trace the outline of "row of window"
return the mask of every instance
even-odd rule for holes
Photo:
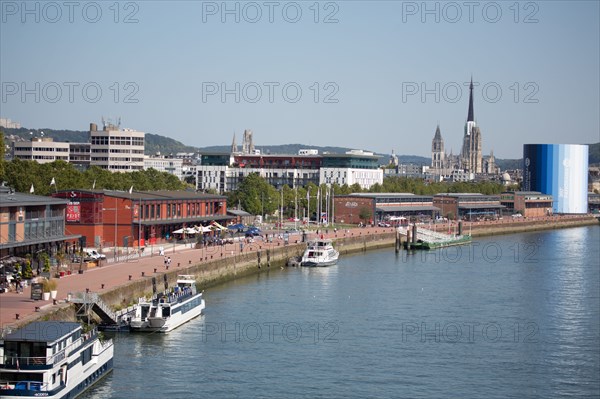
[[[68,152],[70,148],[52,147],[15,147],[15,151],[34,152],[34,151],[43,152]]]
[[[94,145],[111,145],[123,145],[144,146],[144,138],[142,137],[112,136],[111,137],[105,136],[106,137],[99,136],[95,136],[91,138],[91,144]]]
[[[164,208],[166,212],[165,218],[181,217],[185,208],[185,216],[189,217],[215,214],[220,209],[219,202],[198,202],[196,203],[185,203],[167,204]],[[147,204],[141,206],[141,216],[142,220],[146,220],[161,219],[163,213],[161,204]]]

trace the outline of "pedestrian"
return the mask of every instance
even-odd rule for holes
[[[171,258],[169,256],[167,259],[167,266],[170,266],[171,262]]]
[[[168,262],[167,256],[165,256],[164,259],[164,266],[166,267],[167,266],[167,262]]]

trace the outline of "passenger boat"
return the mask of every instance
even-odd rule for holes
[[[339,252],[333,248],[331,239],[320,239],[314,240],[309,242],[305,251],[301,259],[301,266],[308,266],[317,267],[328,266],[336,264],[339,257]]]
[[[48,322],[33,322],[3,337],[0,341],[0,398],[57,398],[72,399],[79,395],[112,371],[113,365],[113,343],[111,339],[104,340],[100,338],[96,329],[84,333],[81,324],[72,322],[46,321]]]
[[[170,331],[200,315],[205,307],[205,302],[202,296],[202,292],[197,292],[194,277],[189,275],[179,275],[177,281],[177,285],[171,290],[165,290],[164,292],[154,295],[152,300],[140,299],[136,309],[135,314],[131,319],[129,325],[132,332],[138,331],[143,332],[158,332],[165,333]]]

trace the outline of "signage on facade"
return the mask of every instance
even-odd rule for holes
[[[79,202],[70,202],[67,204],[66,213],[66,221],[69,222],[80,222],[81,207]]]

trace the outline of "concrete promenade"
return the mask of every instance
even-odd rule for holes
[[[154,246],[154,255],[146,252],[144,256],[116,263],[105,262],[102,266],[89,269],[82,274],[75,273],[56,280],[58,284],[57,305],[51,301],[35,301],[30,298],[30,287],[26,287],[23,293],[9,292],[0,294],[0,329],[8,326],[13,327],[27,323],[59,308],[70,306],[64,301],[69,293],[82,292],[88,289],[92,292],[102,294],[135,281],[161,274],[167,271],[164,262],[164,257],[157,255],[159,246]],[[474,236],[493,234],[505,234],[510,232],[568,227],[583,225],[598,224],[597,220],[587,216],[557,216],[538,218],[521,218],[484,222],[464,223],[463,233],[468,235],[471,230]],[[222,246],[214,246],[201,249],[190,248],[189,244],[185,245],[164,245],[165,255],[172,259],[168,272],[192,265],[207,264],[211,261],[230,258],[234,263],[234,257],[240,255],[240,244],[236,243]],[[334,231],[330,228],[327,233],[323,230],[323,236],[331,239],[389,233],[392,246],[395,228],[369,227]],[[247,254],[270,248],[284,247],[284,240],[274,239],[271,244],[257,239],[253,244],[244,244],[243,253]],[[454,231],[457,223],[439,223],[434,225],[436,231]],[[289,248],[302,245],[299,233],[289,237]],[[310,232],[308,239],[316,237],[316,233]],[[423,227],[430,228],[426,223]],[[76,264],[73,270],[78,270]]]
[[[58,284],[57,306],[51,301],[37,301],[30,299],[31,287],[26,287],[23,293],[9,292],[0,294],[0,329],[6,326],[14,327],[27,323],[60,306],[69,306],[65,303],[68,293],[82,292],[88,289],[92,292],[101,294],[134,281],[163,273],[167,270],[164,264],[164,257],[158,255],[159,244],[154,247],[154,254],[150,255],[149,251],[140,257],[116,263],[106,262],[101,266],[85,270],[83,274],[77,274],[78,265],[73,265],[74,273],[55,280]],[[165,255],[171,258],[171,264],[168,271],[183,269],[187,266],[207,263],[214,260],[232,258],[240,254],[240,243],[235,243],[222,246],[211,246],[200,249],[190,248],[190,244],[164,245]],[[330,227],[327,234],[323,229],[323,235],[327,238],[333,238],[354,235],[367,235],[384,231],[393,234],[394,228],[370,227],[372,228],[356,228],[345,231],[338,230],[336,235]],[[283,239],[274,239],[271,244],[258,239],[250,244],[244,243],[243,254],[260,250],[284,246]],[[289,246],[301,245],[301,234],[289,234]],[[311,232],[307,238],[315,238],[317,233]],[[41,308],[36,313],[36,307]],[[18,313],[19,319],[15,318]]]

